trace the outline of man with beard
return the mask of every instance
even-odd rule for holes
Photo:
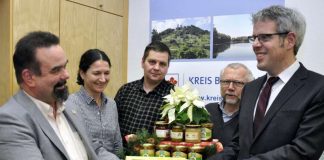
[[[35,160],[39,160],[43,159],[50,160],[64,160],[68,159],[73,160],[93,160],[97,158],[92,148],[82,124],[79,120],[78,114],[74,111],[65,109],[63,102],[68,98],[68,89],[66,85],[66,81],[69,77],[66,67],[68,61],[64,52],[59,43],[58,37],[48,32],[40,32],[31,32],[17,42],[14,54],[13,60],[17,82],[21,88],[9,101],[0,108],[0,160],[14,159]]]
[[[227,146],[231,140],[234,134],[235,129],[237,128],[238,122],[238,113],[241,96],[242,89],[246,83],[251,81],[254,79],[252,74],[250,70],[244,65],[240,63],[231,63],[226,66],[222,71],[221,69],[220,78],[220,89],[221,95],[223,99],[220,103],[210,103],[206,105],[206,108],[210,114],[213,125],[213,139],[217,139],[224,145],[222,146]]]

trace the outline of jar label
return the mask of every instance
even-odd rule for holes
[[[208,128],[202,128],[201,133],[201,140],[206,140],[204,141],[208,140],[211,140],[212,136],[212,130]]]
[[[187,158],[187,154],[183,152],[177,151],[176,151],[172,153],[172,157],[185,158]]]
[[[154,155],[154,150],[146,149],[141,149],[140,152],[140,156],[149,157],[153,157]]]
[[[158,151],[157,151],[155,155],[158,157],[170,157],[170,152],[164,150],[160,150]]]
[[[156,134],[158,138],[167,138],[167,137],[169,130],[164,129],[166,130],[162,130],[156,129]]]
[[[192,152],[191,151],[188,155],[188,159],[191,160],[202,160],[202,155],[198,153]]]
[[[185,135],[185,139],[188,140],[200,140],[200,133],[198,132],[188,132],[186,131]]]
[[[183,137],[183,132],[175,132],[171,131],[171,138],[174,139],[182,139]]]

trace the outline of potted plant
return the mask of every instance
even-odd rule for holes
[[[181,87],[179,87],[175,86],[173,90],[170,91],[170,94],[164,97],[164,105],[161,107],[162,111],[161,113],[162,115],[161,119],[166,118],[168,119],[168,123],[174,123],[186,125],[189,124],[201,124],[210,121],[210,117],[208,112],[205,107],[205,103],[203,102],[199,96],[199,93],[197,89],[194,89],[187,83]]]

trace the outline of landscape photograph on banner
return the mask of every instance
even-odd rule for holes
[[[220,60],[224,61],[239,60],[256,60],[252,48],[252,47],[247,38],[251,34],[252,28],[249,14],[240,14],[236,15],[209,16],[207,17],[182,18],[162,20],[152,20],[152,29],[151,33],[152,41],[161,41],[170,47],[173,61],[184,60]]]
[[[257,64],[256,57],[251,44],[247,38],[253,34],[253,27],[251,19],[251,15],[263,8],[273,5],[285,5],[285,0],[269,0],[265,1],[255,0],[249,0],[249,4],[244,0],[234,0],[236,2],[225,0],[150,0],[150,28],[146,31],[150,34],[149,41],[160,41],[166,44],[170,48],[171,54],[171,60],[169,64],[168,72],[164,79],[179,87],[189,83],[194,88],[198,90],[200,98],[207,104],[213,102],[220,102],[222,98],[220,91],[220,74],[223,68],[231,63],[241,63],[248,67],[252,72],[255,78],[262,76],[266,73],[258,69]]]
[[[251,45],[248,40],[248,36],[252,33],[251,14],[240,14],[239,15],[235,15],[213,16],[213,50],[212,54],[214,59],[219,60],[226,60],[230,61],[237,60],[255,60],[255,56]]]
[[[211,21],[210,17],[198,17],[196,18],[186,18],[172,19],[157,21],[152,21],[152,41],[161,41],[165,43],[165,44],[169,46],[172,54],[172,59],[210,59],[210,31]]]

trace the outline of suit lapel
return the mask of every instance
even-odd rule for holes
[[[70,111],[68,107],[66,107],[66,108],[63,112],[66,117],[68,121],[70,126],[74,132],[77,132],[79,136],[81,141],[82,141],[87,152],[88,157],[93,157],[90,153],[92,148],[88,147],[91,146],[91,145],[88,140],[87,133],[82,123],[82,119],[80,119],[79,114],[77,111],[78,110],[72,109]]]
[[[40,128],[41,128],[44,133],[52,142],[65,156],[69,160],[68,155],[63,145],[53,129],[48,122],[41,112],[35,104],[23,91],[19,91],[17,94],[17,98],[16,99],[17,101],[23,108],[27,110],[36,123],[38,123]]]
[[[270,123],[271,123],[271,120],[282,107],[286,102],[286,101],[290,99],[290,97],[296,93],[304,84],[305,83],[301,80],[305,78],[306,78],[307,72],[306,67],[305,69],[302,65],[302,63],[300,67],[287,83],[277,96],[266,114],[263,122],[260,127],[260,128],[255,137],[256,138],[260,135],[266,126]]]

